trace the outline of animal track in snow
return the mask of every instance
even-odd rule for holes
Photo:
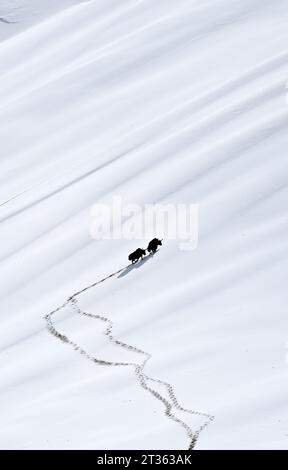
[[[68,344],[81,354],[87,359],[99,365],[114,366],[126,366],[133,367],[135,376],[139,385],[163,404],[165,408],[165,415],[185,429],[189,442],[188,450],[194,449],[200,434],[210,422],[214,420],[214,416],[197,411],[184,408],[179,404],[173,389],[172,385],[159,379],[150,377],[146,375],[144,370],[147,363],[152,357],[150,354],[137,347],[125,343],[116,339],[112,334],[113,326],[113,322],[108,318],[102,315],[89,313],[82,310],[79,306],[77,299],[78,296],[88,290],[119,274],[129,267],[129,265],[86,287],[75,293],[70,297],[60,306],[45,316],[49,332],[64,343]],[[70,304],[78,314],[98,320],[106,324],[106,328],[104,332],[110,342],[115,345],[131,352],[140,354],[144,359],[139,362],[110,361],[95,357],[89,353],[78,344],[65,335],[59,332],[54,325],[52,318],[55,314]],[[205,422],[193,432],[191,426],[175,415],[175,411],[205,418]],[[155,390],[156,386],[164,387],[166,391],[166,397],[159,393],[159,391]]]

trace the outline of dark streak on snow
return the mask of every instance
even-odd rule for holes
[[[4,17],[0,17],[0,22],[7,24],[14,24],[19,22],[16,20],[10,20]]]

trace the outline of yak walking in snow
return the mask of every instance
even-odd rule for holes
[[[150,241],[147,249],[151,255],[151,253],[155,253],[157,250],[158,246],[162,245],[162,240],[160,240],[156,238],[154,238],[154,239]]]
[[[144,255],[145,257],[146,251],[146,250],[139,248],[136,250],[128,256],[128,260],[133,262],[132,263],[132,264],[137,263],[140,258],[142,259]]]

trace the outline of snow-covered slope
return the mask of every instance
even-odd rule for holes
[[[77,298],[81,309],[113,320],[113,336],[152,355],[145,367],[146,375],[170,383],[182,407],[215,416],[215,420],[201,433],[196,448],[287,448],[287,306],[287,185],[288,107],[285,87],[288,76],[288,6],[286,0],[143,0],[53,1],[0,1],[0,87],[0,135],[1,139],[0,206],[1,309],[0,324],[1,408],[0,449],[61,448],[136,448],[155,449],[184,448],[188,446],[187,431],[165,415],[163,403],[141,387],[132,367],[97,365],[50,334],[44,316],[65,302],[72,294],[127,265],[127,255],[138,242],[90,239],[90,207],[96,202],[111,202],[114,195],[122,196],[125,202],[148,203],[200,203],[199,247],[193,252],[180,251],[177,242],[166,242],[156,256],[101,283]],[[109,343],[102,321],[80,315],[69,305],[52,317],[58,330],[100,360],[135,362],[140,355]],[[195,431],[205,418],[175,410],[175,415]],[[21,25],[4,22],[15,20],[21,17]]]
[[[0,40],[4,40],[27,29],[42,20],[60,11],[72,6],[90,0],[13,0],[0,0],[0,22],[1,26],[0,31]]]

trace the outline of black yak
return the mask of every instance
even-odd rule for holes
[[[128,260],[131,261],[133,262],[131,263],[137,263],[140,258],[142,259],[146,254],[146,250],[139,248],[136,250],[128,256]]]
[[[150,241],[147,249],[151,255],[151,252],[154,253],[157,251],[158,246],[162,245],[162,240],[160,240],[156,238],[154,238],[154,239]]]

